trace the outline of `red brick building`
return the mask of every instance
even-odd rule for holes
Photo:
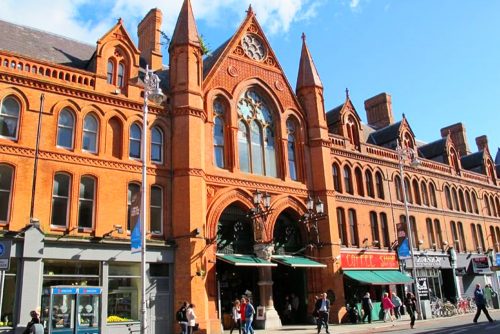
[[[297,307],[293,318],[306,322],[315,296],[327,290],[333,301],[331,321],[340,321],[345,313],[345,303],[370,290],[377,294],[400,281],[382,285],[360,279],[359,271],[399,271],[395,250],[396,224],[405,221],[403,186],[407,191],[418,275],[425,278],[434,295],[450,298],[468,291],[475,282],[495,282],[489,270],[480,271],[475,264],[500,248],[500,200],[498,172],[485,136],[476,139],[478,152],[470,152],[464,126],[460,123],[441,129],[440,139],[431,143],[419,143],[406,118],[395,122],[389,94],[381,94],[365,101],[367,123],[363,123],[347,93],[345,103],[327,112],[323,100],[323,87],[304,36],[296,86],[293,90],[251,8],[234,35],[210,54],[204,57],[190,1],[184,1],[167,53],[162,55],[160,42],[161,12],[153,8],[138,26],[138,47],[120,21],[92,47],[63,37],[0,21],[0,100],[0,232],[3,240],[12,240],[11,267],[1,277],[4,288],[0,309],[0,321],[20,329],[28,320],[25,310],[43,306],[49,287],[56,285],[94,285],[103,287],[102,308],[97,317],[107,333],[123,333],[126,323],[137,327],[139,298],[138,257],[129,253],[128,211],[132,195],[140,190],[143,90],[146,63],[159,75],[167,101],[150,107],[147,137],[151,152],[148,156],[148,323],[153,334],[175,326],[174,312],[183,300],[193,301],[201,328],[208,333],[219,333],[233,299],[250,292],[256,306],[262,306],[267,319],[256,324],[269,328],[287,322],[286,298]],[[418,153],[419,167],[403,162],[404,180],[399,170],[397,143]],[[32,192],[37,132],[40,136],[36,184]],[[308,198],[324,204],[325,217],[308,206]],[[257,191],[264,197],[263,203],[253,201]],[[458,252],[453,267],[449,250]],[[401,263],[403,271],[411,268],[412,262]]]

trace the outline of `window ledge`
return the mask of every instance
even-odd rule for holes
[[[130,320],[132,321],[115,322],[107,322],[106,325],[109,326],[113,326],[134,325],[138,324],[137,325],[141,324],[139,320]]]

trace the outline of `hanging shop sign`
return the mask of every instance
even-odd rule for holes
[[[474,273],[479,274],[491,273],[489,266],[489,262],[487,256],[482,256],[484,257],[476,257],[471,259]]]
[[[341,264],[343,269],[399,269],[399,264],[395,253],[374,253],[360,252],[358,253],[341,253]]]
[[[12,242],[11,240],[1,240],[0,243],[0,271],[8,271],[10,266],[10,257]]]
[[[429,299],[429,292],[428,281],[426,277],[418,277],[417,280],[417,290],[419,295],[421,299]]]

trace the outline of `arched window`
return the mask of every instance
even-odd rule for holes
[[[384,247],[388,248],[391,246],[390,244],[389,229],[387,217],[386,213],[382,213],[384,212],[380,213],[380,225],[382,233],[382,242],[381,246]]]
[[[332,170],[334,187],[335,191],[339,193],[342,193],[341,183],[341,179],[339,166],[335,163],[332,166]]]
[[[106,133],[106,149],[108,154],[112,155],[113,158],[121,159],[122,157],[123,142],[122,137],[122,126],[121,121],[115,116],[109,120]]]
[[[296,163],[297,165],[296,158],[297,154],[296,149],[296,125],[293,120],[289,119],[286,124],[287,126],[288,140],[287,144],[288,154],[288,166],[290,178],[293,180],[297,180],[297,168]]]
[[[493,247],[495,250],[498,248],[497,241],[498,243],[494,227],[492,226],[490,226],[490,234]]]
[[[488,197],[488,195],[486,194],[482,195],[484,196],[484,203],[487,213],[487,215],[491,216],[492,214],[491,208],[490,207],[490,203]]]
[[[422,203],[427,206],[429,205],[429,199],[427,190],[427,186],[426,186],[425,182],[422,181],[421,186],[421,193]]]
[[[124,64],[122,63],[120,63],[118,67],[117,85],[119,88],[123,88],[124,86],[125,68]]]
[[[141,128],[138,123],[133,123],[130,129],[129,142],[129,157],[135,159],[140,159],[141,157],[141,140],[142,132]]]
[[[240,152],[240,167],[243,171],[242,165],[247,165],[251,168],[250,173],[275,177],[277,176],[275,143],[274,130],[274,122],[272,113],[265,101],[256,90],[250,89],[241,96],[238,105],[239,128],[239,148],[243,149]],[[244,142],[251,143],[247,153],[241,146],[246,146]],[[244,133],[248,125],[250,129],[250,136],[248,139],[248,133]],[[251,163],[246,164],[241,160],[247,160]],[[245,135],[247,138],[240,138]]]
[[[497,241],[496,246],[497,252],[500,252],[500,227],[497,227],[495,228],[496,232],[496,239]]]
[[[135,183],[129,183],[128,185],[127,200],[127,230],[130,231],[132,229],[130,217],[131,215],[132,199],[140,195],[141,186],[139,184]]]
[[[464,252],[467,251],[467,246],[465,240],[465,235],[463,227],[463,224],[460,222],[458,222],[458,230],[461,247],[461,248]]]
[[[341,243],[342,246],[346,246],[348,245],[347,234],[345,216],[345,212],[343,208],[337,208],[337,220],[338,226],[339,236]]]
[[[490,203],[490,205],[492,213],[494,216],[498,216],[498,215],[495,203],[494,202],[493,196],[491,196],[489,197]]]
[[[359,244],[359,239],[357,222],[356,213],[354,209],[350,209],[348,210],[349,222],[349,236],[350,244],[353,246],[358,246]]]
[[[73,114],[69,109],[63,109],[59,115],[58,123],[57,146],[62,148],[73,149],[74,124],[75,122]]]
[[[445,186],[444,189],[445,196],[448,209],[453,210],[453,206],[451,198],[451,194],[448,186]]]
[[[379,229],[378,220],[376,212],[372,211],[370,213],[370,223],[372,240],[372,244],[375,246],[378,244],[380,244],[380,238]]]
[[[416,220],[414,216],[410,216],[410,222],[412,230],[413,244],[416,249],[421,243],[418,233],[418,229]]]
[[[150,230],[152,234],[159,235],[163,234],[163,192],[161,187],[154,184],[151,188],[150,213]]]
[[[467,190],[466,189],[465,196],[466,202],[466,206],[467,212],[473,212],[472,204],[471,199],[470,192]]]
[[[3,224],[8,223],[10,219],[10,210],[12,198],[12,190],[14,169],[9,166],[4,164],[0,164],[0,223]]]
[[[432,219],[428,218],[426,220],[427,231],[428,233],[428,238],[429,248],[436,248],[436,246],[437,246],[435,237],[433,224]]]
[[[410,148],[410,149],[414,149],[414,145],[413,140],[412,138],[408,132],[405,132],[403,136],[403,142],[402,140],[403,147]]]
[[[375,196],[375,194],[373,186],[373,181],[372,174],[370,170],[366,170],[365,172],[365,176],[366,190],[368,196],[374,198]]]
[[[473,243],[474,250],[479,251],[479,242],[478,238],[475,224],[472,224],[470,225],[471,229],[471,235]]]
[[[0,112],[0,138],[5,138],[12,139],[16,140],[18,135],[19,120],[20,106],[18,102],[15,98],[9,96],[5,98],[1,101]]]
[[[413,203],[412,192],[411,186],[410,182],[408,178],[405,178],[404,182],[405,186],[405,190],[406,198],[408,203]]]
[[[85,117],[83,127],[83,140],[82,149],[89,152],[93,153],[97,153],[98,133],[98,122],[93,115],[90,114]]]
[[[456,152],[454,151],[456,150],[452,149],[450,151],[450,164],[454,171],[458,174],[460,173],[460,167]]]
[[[80,179],[79,202],[78,227],[83,228],[92,229],[94,225],[95,209],[95,199],[96,189],[95,185],[96,183],[94,177],[84,176]]]
[[[347,135],[348,138],[352,145],[354,145],[358,149],[360,144],[359,139],[359,131],[356,122],[352,116],[349,116],[346,123]]]
[[[461,189],[460,188],[458,193],[459,195],[460,210],[464,212],[466,212],[466,205],[463,190]]]
[[[461,251],[460,242],[456,225],[454,221],[450,221],[450,224],[451,232],[453,240],[452,244],[453,244],[456,251],[456,252],[460,252]]]
[[[110,59],[107,64],[107,83],[112,84],[113,84],[114,74],[114,64],[112,60]]]
[[[357,168],[355,170],[356,186],[357,190],[357,194],[361,196],[364,196],[364,190],[362,174],[361,169]]]
[[[415,204],[420,205],[422,204],[420,194],[420,188],[417,180],[413,180],[412,184],[413,188],[414,200],[415,198]]]
[[[66,228],[69,220],[69,209],[71,189],[71,178],[68,174],[60,173],[56,173],[54,177],[53,189],[52,202],[52,206],[51,225],[55,227],[59,227]]]
[[[495,197],[495,199],[496,209],[499,215],[500,215],[500,199],[497,197]]]
[[[403,202],[403,197],[402,184],[401,180],[399,176],[396,176],[395,179],[395,185],[396,197],[398,201]]]
[[[436,241],[438,249],[443,247],[443,238],[441,226],[440,222],[438,219],[434,219],[434,224],[436,236]]]
[[[486,251],[485,240],[484,241],[484,236],[482,228],[483,227],[479,224],[477,224],[477,231],[479,242],[480,248],[481,246],[481,251]]]
[[[377,193],[377,197],[381,199],[383,199],[385,198],[384,189],[383,180],[382,176],[380,172],[376,172],[375,177],[376,187]]]
[[[457,191],[455,188],[452,188],[451,191],[452,192],[453,206],[456,211],[459,211],[460,209],[458,198]]]
[[[473,211],[477,214],[479,213],[478,205],[477,200],[477,196],[475,192],[472,192],[471,195]]]
[[[345,166],[344,169],[344,183],[345,191],[350,194],[353,194],[353,190],[352,181],[351,171],[349,166]]]
[[[239,160],[240,170],[244,172],[250,172],[250,144],[248,136],[248,129],[246,124],[241,120],[238,124],[238,142]]]
[[[159,126],[154,126],[151,131],[151,161],[160,164],[163,162],[163,145],[164,145],[163,141],[164,135],[163,137],[163,132]]]
[[[430,183],[429,189],[430,195],[430,200],[431,206],[436,207],[437,207],[437,201],[436,197],[435,188],[433,183]]]

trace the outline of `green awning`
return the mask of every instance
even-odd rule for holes
[[[344,274],[350,278],[359,282],[360,283],[370,285],[378,285],[399,284],[403,284],[412,283],[413,279],[405,275],[398,271],[394,270],[345,270]]]
[[[283,265],[288,266],[295,268],[325,268],[326,266],[325,264],[317,262],[307,258],[299,256],[281,255],[273,255],[271,259],[272,261]]]
[[[217,254],[216,257],[221,260],[236,266],[247,266],[264,267],[262,266],[276,267],[277,264],[261,259],[254,255],[232,254]]]

